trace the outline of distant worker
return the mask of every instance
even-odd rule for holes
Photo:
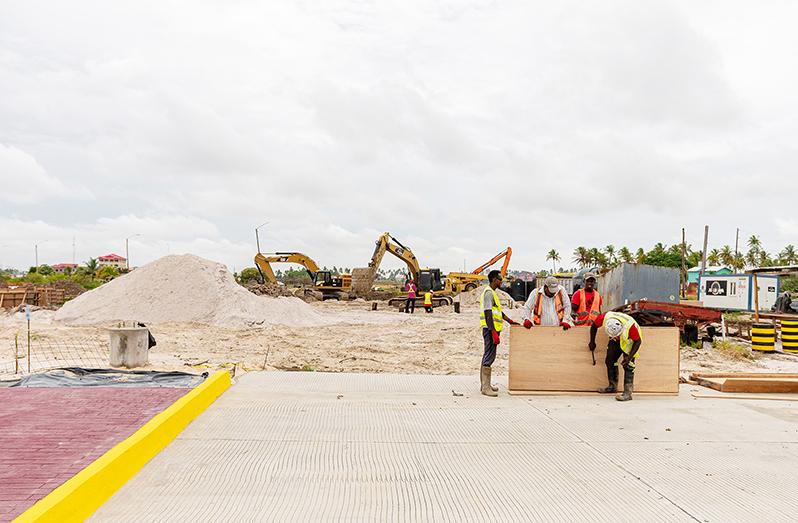
[[[503,320],[511,324],[518,324],[503,313],[501,307],[498,296],[495,291],[501,284],[503,278],[498,270],[493,270],[488,273],[489,284],[482,293],[480,300],[480,320],[484,344],[484,352],[481,364],[481,393],[488,396],[498,396],[498,388],[491,385],[491,366],[495,359],[497,346],[500,342],[499,334],[502,330]]]
[[[618,380],[618,358],[623,355],[621,363],[624,369],[624,387],[623,394],[616,396],[616,400],[623,401],[628,401],[632,399],[635,368],[641,342],[641,333],[638,323],[630,316],[623,313],[610,311],[599,315],[591,325],[589,348],[593,352],[596,347],[595,339],[598,328],[604,326],[609,339],[605,363],[607,367],[609,386],[598,390],[599,393],[607,394],[617,392]]]
[[[773,306],[772,310],[776,312],[787,313],[793,313],[790,307],[792,300],[790,291],[786,291],[778,298],[777,298]]]
[[[416,290],[416,286],[412,280],[408,280],[406,286],[407,296],[404,313],[410,312],[412,314],[414,311],[415,306]]]
[[[555,277],[549,276],[542,287],[531,292],[523,308],[523,326],[530,329],[533,325],[554,326],[562,326],[564,331],[572,327],[571,302],[565,288],[559,285]]]
[[[425,312],[430,313],[434,312],[433,311],[432,299],[433,297],[433,291],[431,290],[427,292],[426,291],[424,298],[424,306]]]
[[[596,280],[596,274],[589,272],[583,276],[584,287],[576,291],[572,297],[571,302],[572,313],[576,326],[585,325],[590,325],[597,318],[600,313],[602,302],[600,294],[595,290]]]

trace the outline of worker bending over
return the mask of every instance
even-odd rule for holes
[[[593,323],[600,313],[602,302],[600,294],[595,290],[596,280],[596,274],[589,272],[585,274],[583,279],[584,287],[576,291],[572,297],[571,302],[571,307],[575,321],[575,325],[589,325]]]
[[[523,308],[523,326],[530,329],[533,325],[554,326],[562,326],[564,330],[568,330],[572,325],[571,302],[565,289],[557,283],[557,279],[550,275],[542,287],[531,292]]]
[[[517,324],[503,313],[498,297],[495,291],[500,285],[502,281],[502,276],[498,270],[493,270],[488,273],[489,284],[482,293],[480,300],[480,320],[484,343],[484,352],[481,364],[481,393],[488,396],[497,396],[498,388],[491,385],[491,366],[495,359],[497,346],[500,342],[500,334],[504,320],[511,324]]]
[[[596,347],[595,338],[598,328],[603,325],[609,338],[606,360],[609,387],[598,389],[598,393],[616,393],[618,384],[618,358],[623,355],[622,364],[624,371],[624,387],[623,394],[615,397],[620,401],[628,401],[632,399],[634,376],[636,361],[641,343],[641,335],[639,325],[631,316],[623,313],[612,311],[599,315],[591,325],[589,348],[593,352]]]

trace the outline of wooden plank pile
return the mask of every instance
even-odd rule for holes
[[[782,373],[698,373],[690,375],[690,379],[701,385],[721,392],[754,393],[798,393],[798,374]]]
[[[24,304],[43,307],[63,304],[65,300],[65,291],[61,289],[57,289],[50,287],[25,287],[13,289],[0,289],[0,308],[13,308]]]
[[[596,337],[595,366],[588,347],[589,327],[575,327],[565,332],[559,327],[548,327],[536,326],[530,329],[519,326],[509,326],[509,388],[511,393],[519,394],[545,391],[552,392],[596,392],[598,388],[607,387],[607,374],[605,362],[608,339],[603,329],[599,329]],[[642,327],[642,343],[635,373],[635,393],[677,394],[679,390],[679,329],[675,327]],[[619,387],[622,388],[623,373],[621,369]]]

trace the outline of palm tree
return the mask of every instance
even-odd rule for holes
[[[602,254],[597,248],[593,247],[588,250],[588,265],[599,265],[599,261]]]
[[[90,257],[89,261],[85,262],[86,272],[92,277],[96,276],[99,267],[97,259],[91,258]]]
[[[719,264],[720,254],[719,250],[715,248],[711,250],[709,254],[707,256],[707,263],[711,266],[715,266]]]
[[[760,250],[757,257],[758,267],[768,267],[773,265],[770,255],[764,250]]]
[[[786,265],[790,265],[795,264],[798,260],[798,256],[796,254],[794,246],[791,244],[786,246],[784,250],[780,253],[781,261],[782,259],[782,264]]]
[[[666,251],[666,247],[661,243],[657,243],[651,251],[655,254],[661,254],[665,252]]]
[[[624,262],[630,263],[633,262],[634,258],[633,254],[631,252],[628,248],[624,246],[618,252],[618,257]]]
[[[748,245],[750,250],[752,250],[756,252],[760,250],[761,248],[761,242],[760,240],[757,236],[753,235],[748,239]]]
[[[557,272],[556,271],[556,265],[555,265],[557,261],[560,261],[560,255],[556,252],[557,251],[553,249],[547,253],[546,259],[548,260],[552,260],[553,266],[553,273]]]
[[[729,245],[724,245],[721,250],[719,254],[719,260],[722,265],[729,266],[733,265],[734,261],[734,254],[731,249]]]
[[[757,257],[758,251],[749,250],[745,255],[744,258],[745,264],[752,267],[755,267],[757,262]]]
[[[606,253],[608,263],[610,264],[614,264],[616,260],[615,251],[616,253],[614,245],[610,244],[605,247],[604,252],[605,253]]]
[[[588,256],[588,252],[586,248],[581,246],[574,250],[573,257],[573,261],[577,264],[582,268],[586,267],[589,263]]]
[[[635,259],[636,263],[645,263],[646,259],[646,255],[644,250],[641,246],[636,252]]]

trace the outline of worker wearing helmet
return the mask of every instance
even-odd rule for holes
[[[618,384],[618,359],[623,355],[621,363],[624,369],[624,389],[622,395],[617,395],[616,399],[620,401],[628,401],[632,399],[634,376],[636,361],[641,343],[640,327],[632,317],[623,313],[612,311],[599,315],[591,325],[589,348],[593,352],[596,347],[595,339],[598,328],[603,326],[609,338],[606,361],[609,386],[598,390],[599,393],[616,393]]]

